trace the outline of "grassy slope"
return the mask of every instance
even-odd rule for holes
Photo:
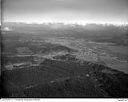
[[[128,89],[127,85],[128,83],[126,80],[128,79],[128,75],[127,75],[123,73],[104,66],[103,65],[95,64],[89,62],[85,62],[82,64],[70,61],[62,61],[50,60],[46,60],[37,68],[30,68],[7,71],[3,72],[4,87],[6,94],[5,92],[4,96],[9,97],[127,97]]]

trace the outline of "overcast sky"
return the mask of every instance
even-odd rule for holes
[[[66,22],[89,22],[104,23],[102,22],[109,23],[124,23],[128,22],[128,0],[3,0],[3,5],[2,3],[3,9],[2,7],[3,13],[3,17],[4,21],[19,22],[39,22],[37,23],[46,22],[55,22],[59,21]]]

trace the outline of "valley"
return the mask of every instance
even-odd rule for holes
[[[112,37],[122,36],[119,34],[120,30],[115,32],[119,33],[116,35],[112,33],[114,35],[107,35],[108,30],[102,31],[106,34],[102,35],[96,35],[92,33],[98,33],[99,31],[87,31],[82,27],[75,27],[68,26],[71,28],[61,28],[57,29],[49,28],[48,30],[47,26],[41,27],[42,30],[36,31],[38,29],[31,27],[26,31],[22,32],[22,26],[20,32],[18,27],[15,31],[3,31],[2,40],[2,78],[3,86],[4,93],[2,93],[3,97],[127,97],[128,89],[127,84],[128,86],[128,52],[127,54],[128,49],[126,39],[125,37],[125,42],[115,40],[115,42]],[[121,41],[126,35],[124,32]],[[29,29],[35,33],[31,33],[28,31]],[[105,39],[106,37],[106,41],[100,41]]]

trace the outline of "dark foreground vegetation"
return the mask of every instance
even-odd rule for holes
[[[2,83],[3,88],[2,93],[2,97],[127,97],[128,93],[128,75],[118,71],[99,64],[96,64],[88,62],[84,62],[68,61],[63,61],[51,60],[47,59],[37,67],[18,69],[7,71],[3,71],[2,74]]]

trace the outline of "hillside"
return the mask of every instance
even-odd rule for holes
[[[64,60],[66,61],[52,60],[47,59],[37,67],[31,67],[21,69],[17,69],[8,71],[5,71],[1,74],[3,75],[2,80],[4,84],[3,89],[4,90],[2,94],[5,97],[127,97],[128,89],[127,84],[128,86],[128,75],[118,71],[102,65],[84,61],[83,63],[74,61],[75,60]]]

